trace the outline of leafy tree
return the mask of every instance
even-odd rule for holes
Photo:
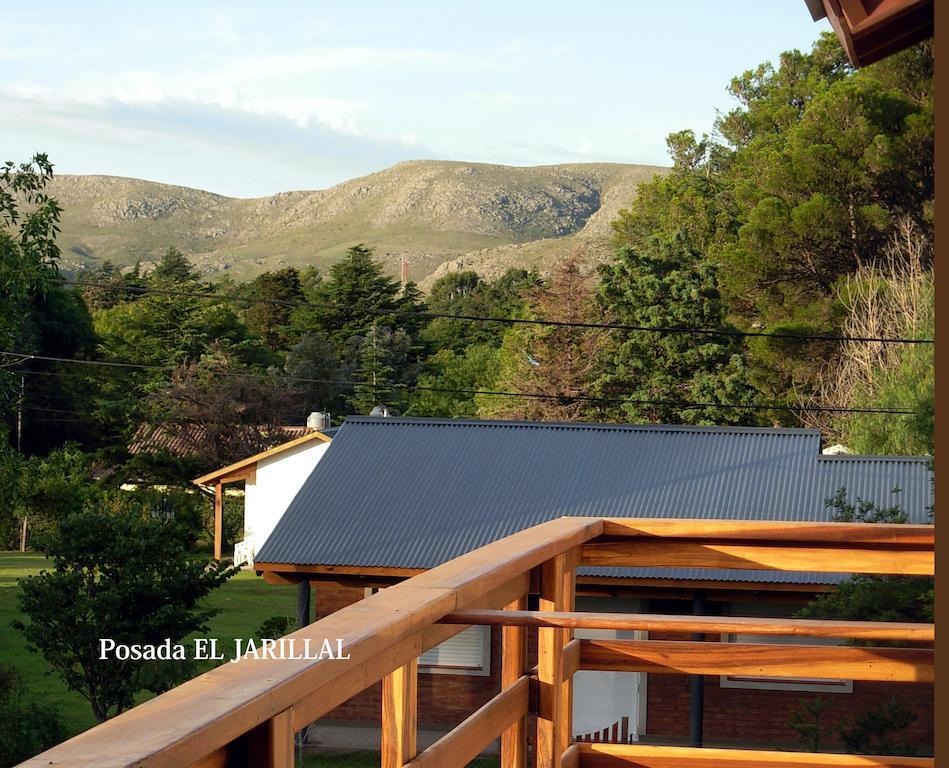
[[[820,595],[798,613],[803,617],[870,621],[931,622],[933,618],[933,578],[927,577],[888,575],[856,575],[841,583],[835,591]],[[845,488],[839,488],[835,495],[826,500],[825,505],[833,510],[832,519],[836,522],[904,523],[909,519],[898,498],[888,506],[882,506],[876,502],[858,497],[855,502],[851,502]]]
[[[174,369],[169,384],[158,387],[146,399],[143,408],[147,423],[175,437],[177,443],[207,469],[224,465],[264,450],[287,439],[280,428],[293,420],[294,413],[300,419],[300,410],[292,391],[275,378],[270,379],[240,366],[226,356],[220,354]]]
[[[111,638],[120,644],[161,644],[169,637],[174,644],[193,632],[207,631],[207,621],[216,611],[201,606],[201,601],[214,589],[224,583],[237,570],[217,561],[209,563],[191,557],[188,550],[189,533],[176,523],[154,517],[149,510],[119,502],[120,510],[108,514],[93,508],[67,517],[47,540],[44,549],[54,568],[20,580],[19,608],[29,619],[15,622],[32,649],[39,651],[70,688],[85,696],[100,722],[133,705],[135,694],[143,689],[159,693],[185,678],[190,671],[188,666],[141,660],[100,659],[100,638]]]
[[[8,766],[17,764],[64,740],[68,734],[61,713],[48,703],[30,700],[19,671],[12,667],[0,665],[0,765]]]
[[[499,372],[499,350],[490,343],[472,344],[460,354],[451,349],[441,349],[425,360],[425,372],[419,375],[417,382],[418,388],[412,391],[406,415],[415,416],[450,418],[472,418],[479,415],[478,401],[473,391],[493,389]],[[463,390],[459,391],[442,391],[438,390]]]
[[[487,317],[510,317],[522,311],[527,294],[541,284],[540,276],[536,272],[512,268],[492,282],[483,281],[474,271],[450,273],[435,281],[428,297],[428,307],[433,312],[457,315]],[[434,318],[422,332],[422,337],[429,349],[440,350],[449,349],[460,355],[472,345],[489,344],[499,347],[507,327],[504,323],[478,322],[448,318]]]
[[[640,186],[636,200],[614,223],[616,245],[642,251],[652,239],[679,238],[703,258],[719,266],[719,289],[731,320],[745,329],[810,333],[834,332],[841,318],[835,303],[839,278],[874,260],[902,218],[908,217],[924,232],[932,227],[933,172],[932,43],[925,43],[854,73],[835,38],[827,32],[808,53],[793,51],[782,54],[777,65],[763,64],[733,79],[729,89],[738,106],[717,119],[712,139],[685,131],[669,135],[668,143],[674,164],[671,172]],[[835,354],[832,346],[760,339],[748,342],[750,377],[769,400],[783,400],[790,391],[809,392],[818,376],[821,364]]]
[[[22,528],[27,529],[27,544],[30,536],[41,538],[48,534],[65,518],[80,511],[93,498],[97,491],[91,482],[91,457],[74,444],[67,444],[61,448],[52,450],[45,456],[35,456],[21,460],[16,468],[16,478],[17,488],[11,510],[14,518],[18,521],[16,539],[20,537]]]
[[[56,201],[47,194],[47,187],[53,175],[53,167],[45,154],[37,154],[28,162],[17,165],[9,161],[0,166],[0,348],[30,353],[37,351],[32,338],[31,309],[36,297],[44,295],[58,274],[59,249],[56,243],[61,209]],[[8,398],[17,386],[17,379],[0,366],[0,397],[0,405],[4,410],[3,416],[8,417],[12,398]]]
[[[597,383],[597,390],[608,396],[625,398],[622,411],[628,419],[673,423],[696,423],[715,424],[756,423],[755,411],[718,407],[717,403],[752,404],[757,396],[750,383],[740,344],[732,336],[701,335],[632,331],[619,333]],[[670,240],[653,239],[636,250],[624,247],[613,261],[602,266],[598,298],[605,313],[617,323],[645,327],[696,328],[729,332],[714,265],[702,259],[681,237]],[[673,403],[682,401],[710,404],[697,408],[684,408]]]
[[[23,308],[34,294],[44,292],[57,273],[57,264],[60,253],[55,241],[61,210],[56,201],[47,195],[46,188],[53,175],[52,165],[45,154],[36,154],[31,160],[18,166],[9,161],[0,166],[0,291],[5,300],[0,304],[0,339],[6,345],[20,340],[19,326],[24,316]]]

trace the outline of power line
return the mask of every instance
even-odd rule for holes
[[[916,412],[910,409],[882,408],[852,408],[825,406],[798,406],[771,404],[748,404],[645,399],[593,396],[579,394],[499,391],[441,387],[413,384],[394,383],[379,386],[383,389],[397,389],[477,396],[508,397],[608,404],[629,404],[651,406],[677,407],[687,410],[710,407],[743,410],[794,412],[817,412],[912,415]],[[368,383],[360,381],[324,379],[221,370],[206,370],[205,373],[218,376],[275,381],[290,381],[300,383],[328,384],[344,387],[362,386]],[[110,361],[86,360],[37,355],[27,355],[32,359],[44,361],[124,369],[166,371],[174,371],[177,367]],[[47,375],[51,373],[21,370],[17,372],[29,375],[36,373]],[[0,355],[23,355],[23,353],[0,350]]]
[[[376,316],[416,317],[430,319],[452,319],[473,322],[491,322],[512,325],[527,325],[655,333],[663,335],[676,334],[734,337],[739,338],[749,337],[782,339],[792,341],[822,341],[907,344],[933,344],[934,339],[784,333],[760,331],[742,331],[734,329],[714,329],[679,326],[645,326],[615,323],[604,323],[467,315],[415,310],[359,308],[356,312]],[[206,292],[193,292],[142,286],[125,286],[57,278],[52,281],[74,286],[95,288],[138,295],[154,294],[240,303],[256,303],[292,307],[306,306],[313,307],[319,306],[353,312],[355,308],[331,304],[318,305],[305,300],[289,300],[273,299]]]

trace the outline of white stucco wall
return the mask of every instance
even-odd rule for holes
[[[244,541],[253,541],[251,550],[255,556],[266,540],[313,469],[322,457],[328,447],[329,442],[311,442],[262,460],[258,463],[255,475],[247,480],[245,486]]]

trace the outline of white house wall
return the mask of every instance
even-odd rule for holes
[[[259,461],[254,476],[245,482],[244,539],[250,552],[255,556],[270,534],[309,475],[329,446],[329,442],[311,442]]]

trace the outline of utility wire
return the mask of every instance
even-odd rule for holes
[[[578,394],[498,391],[441,387],[412,384],[392,383],[382,388],[497,397],[511,397],[575,402],[579,401],[606,404],[628,404],[676,407],[687,409],[712,407],[742,410],[777,411],[794,413],[801,412],[867,413],[913,415],[915,411],[908,409],[884,408],[853,408],[822,406],[799,406],[768,404],[746,404],[643,399],[593,396]],[[285,375],[216,370],[206,370],[209,375],[273,381],[290,381],[298,383],[330,384],[337,386],[358,386],[367,384],[360,381],[310,378]],[[85,360],[37,355],[27,355],[32,359],[49,362],[66,363],[122,369],[173,371],[177,367],[110,361]],[[0,355],[23,355],[23,353],[0,350]],[[30,375],[35,372],[20,369],[19,373]],[[46,374],[50,372],[36,372]]]
[[[142,286],[126,286],[58,278],[51,281],[73,286],[94,288],[137,295],[154,294],[240,303],[258,303],[291,307],[308,306],[342,310],[351,313],[381,316],[417,317],[428,319],[451,319],[474,322],[491,322],[512,325],[526,325],[645,332],[661,334],[678,334],[735,337],[752,337],[784,339],[794,341],[823,341],[908,344],[933,344],[933,339],[786,333],[759,331],[742,331],[734,329],[714,329],[679,326],[645,326],[614,323],[601,323],[468,315],[414,310],[359,308],[330,304],[317,304],[304,300],[290,300],[272,299],[206,292],[193,292]]]

